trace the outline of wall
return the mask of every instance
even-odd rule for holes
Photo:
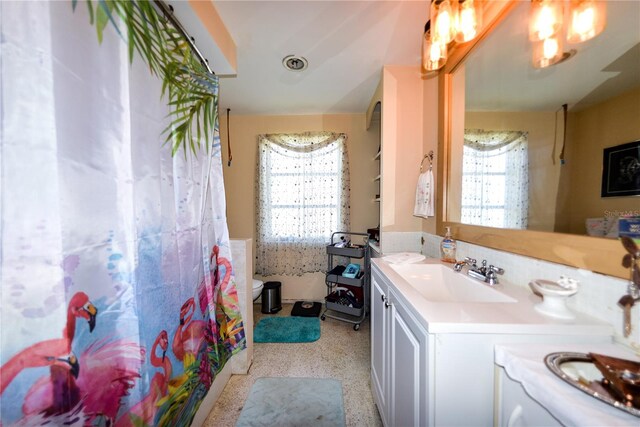
[[[572,190],[566,193],[567,201],[561,214],[561,221],[567,226],[562,231],[573,233],[585,234],[585,218],[604,217],[611,212],[640,211],[640,203],[637,197],[621,197],[601,198],[601,189],[603,154],[603,149],[640,139],[640,87],[576,113],[570,114],[571,133],[567,136],[567,161],[562,171],[563,177]]]
[[[314,131],[330,131],[347,133],[350,169],[351,195],[351,231],[366,232],[366,229],[378,225],[378,204],[373,201],[377,190],[377,184],[372,181],[377,174],[377,164],[373,160],[379,146],[379,134],[375,126],[368,132],[365,127],[365,114],[316,115],[294,116],[235,116],[231,113],[230,120],[232,152],[233,158],[231,167],[227,167],[227,135],[226,116],[221,117],[221,140],[223,144],[223,157],[228,223],[230,236],[234,238],[254,238],[255,225],[255,179],[257,155],[257,134]],[[323,273],[315,273],[299,276],[273,276],[262,279],[282,281],[282,300],[322,300],[326,293]]]
[[[381,222],[381,241],[382,249],[385,253],[385,235],[389,232],[413,232],[422,230],[422,219],[412,216],[415,200],[415,193],[423,151],[423,118],[424,114],[423,103],[424,90],[419,67],[399,66],[385,66],[383,70],[382,133],[382,145]]]
[[[541,231],[553,231],[556,213],[556,204],[561,166],[559,161],[553,162],[552,157],[554,150],[554,136],[556,129],[556,112],[465,112],[465,128],[470,129],[526,131],[528,136],[529,176],[529,212],[527,229]],[[558,114],[559,121],[558,125],[560,133],[562,130],[562,119]],[[560,152],[561,139],[559,139],[556,153]]]

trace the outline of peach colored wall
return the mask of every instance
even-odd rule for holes
[[[227,138],[226,115],[220,118],[224,174],[229,232],[232,238],[254,238],[255,222],[255,178],[258,134],[315,131],[330,131],[347,133],[350,168],[351,198],[351,227],[353,231],[366,232],[366,229],[378,225],[378,204],[373,201],[378,185],[372,181],[378,173],[377,161],[373,160],[379,145],[379,132],[374,125],[369,132],[365,128],[365,113],[359,114],[292,116],[235,116],[231,114],[230,120],[232,153],[233,158],[231,167],[227,167]],[[296,300],[300,299],[321,300],[325,294],[324,274],[316,273],[301,276],[269,277],[264,280],[278,280],[283,282],[282,294],[283,300]]]
[[[585,218],[605,217],[612,212],[640,211],[640,197],[619,197],[601,198],[601,190],[603,149],[625,143],[640,140],[640,87],[569,116],[573,132],[567,143],[567,160],[564,173],[568,174],[571,185],[567,194],[568,200],[563,215],[569,228],[563,231],[572,233],[585,234]]]
[[[554,148],[555,112],[465,112],[465,127],[471,129],[500,130],[516,130],[528,132],[529,180],[529,213],[527,229],[539,231],[553,231],[556,214],[556,204],[561,166],[559,161],[553,162],[552,153]],[[556,153],[559,153],[561,144],[561,133],[559,133],[558,144]],[[558,114],[558,125],[561,132],[561,114]]]
[[[385,66],[383,70],[382,139],[381,232],[421,231],[422,226],[421,219],[412,215],[415,201],[415,192],[423,150],[423,85],[419,67],[399,66]],[[384,252],[384,236],[381,243]]]

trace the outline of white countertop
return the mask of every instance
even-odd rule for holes
[[[548,369],[544,363],[544,358],[547,354],[561,351],[587,353],[592,352],[631,360],[640,361],[639,357],[624,347],[612,344],[593,344],[589,345],[581,344],[508,344],[510,345],[495,345],[495,363],[505,369],[510,378],[521,383],[527,393],[544,407],[558,420],[565,425],[596,426],[640,426],[640,418],[598,400],[568,384],[559,378]]]
[[[530,289],[502,282],[493,288],[513,298],[518,302],[459,302],[453,303],[429,301],[418,292],[382,259],[372,259],[372,266],[389,279],[400,292],[406,303],[411,305],[421,316],[419,320],[429,333],[475,333],[520,334],[572,335],[613,336],[613,329],[611,325],[589,316],[576,312],[576,319],[566,320],[545,316],[534,309],[535,305],[541,301],[541,297],[536,296]],[[446,264],[434,259],[427,259],[421,263],[442,264],[452,269],[452,264]],[[477,286],[490,286],[479,281]]]

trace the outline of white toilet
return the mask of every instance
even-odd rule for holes
[[[252,296],[254,301],[259,297],[262,291],[263,287],[263,281],[255,279],[253,279],[252,292]]]

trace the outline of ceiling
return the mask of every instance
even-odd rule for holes
[[[428,14],[427,0],[403,1],[221,1],[215,0],[214,5],[237,46],[237,75],[232,77],[220,76],[220,111],[231,108],[231,114],[248,115],[285,115],[355,113],[365,112],[379,82],[383,65],[413,65],[418,67],[420,63],[421,37]],[[281,60],[290,53],[307,58],[309,65],[305,71],[295,72],[285,70]]]
[[[555,111],[563,104],[568,103],[570,111],[577,111],[633,88],[640,86],[640,1],[607,1],[607,24],[605,30],[595,38],[581,44],[565,45],[564,50],[575,49],[578,53],[567,61],[542,69],[535,69],[531,64],[531,44],[528,39],[528,19],[529,5],[526,1],[517,6],[503,22],[474,50],[465,63],[466,109],[472,111]]]

